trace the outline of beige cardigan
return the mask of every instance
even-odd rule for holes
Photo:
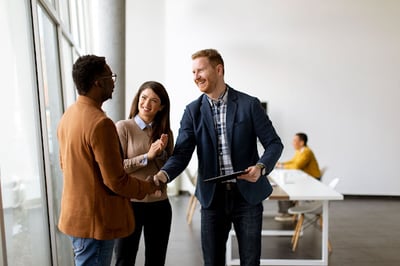
[[[144,158],[144,156],[150,149],[150,129],[146,127],[143,131],[133,119],[129,119],[116,122],[116,126],[121,144],[124,158],[124,168],[127,173],[144,180],[149,176],[156,174],[164,164],[168,158],[167,154],[164,150],[163,154],[157,157],[153,160],[148,160],[147,166],[141,163]],[[161,197],[155,197],[151,195],[148,195],[142,200],[133,199],[133,201],[150,202],[165,200],[167,196],[166,188],[163,192]]]
[[[59,152],[61,167],[63,171],[63,191],[61,203],[61,211],[59,221],[59,230],[70,236],[103,240],[119,238],[131,234],[134,229],[134,219],[128,198],[143,198],[148,193],[153,193],[153,187],[147,182],[128,176],[124,171],[117,132],[113,121],[106,116],[99,105],[89,97],[79,96],[76,103],[67,109],[60,121],[58,128]]]

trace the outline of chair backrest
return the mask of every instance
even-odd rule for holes
[[[329,167],[325,166],[321,168],[320,171],[321,175],[321,179],[322,179],[328,168]]]
[[[333,181],[332,179],[328,185],[330,187],[333,189],[336,187],[339,181],[339,178],[334,178]]]

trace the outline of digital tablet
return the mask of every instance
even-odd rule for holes
[[[224,181],[236,178],[236,177],[246,173],[248,172],[244,170],[241,171],[233,172],[234,173],[218,176],[206,179],[204,179],[204,182],[217,182]]]

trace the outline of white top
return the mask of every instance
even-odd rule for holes
[[[311,176],[300,170],[275,169],[268,175],[272,178],[273,182],[277,183],[289,196],[289,200],[343,200],[343,195],[339,193],[327,185],[318,180]]]

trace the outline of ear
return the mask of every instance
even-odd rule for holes
[[[164,107],[164,105],[161,105],[159,109],[159,111],[162,111]]]
[[[219,64],[216,66],[218,74],[223,75],[223,70],[224,68],[222,64]]]
[[[98,87],[103,88],[102,83],[98,80],[97,79],[94,83],[94,86]]]

